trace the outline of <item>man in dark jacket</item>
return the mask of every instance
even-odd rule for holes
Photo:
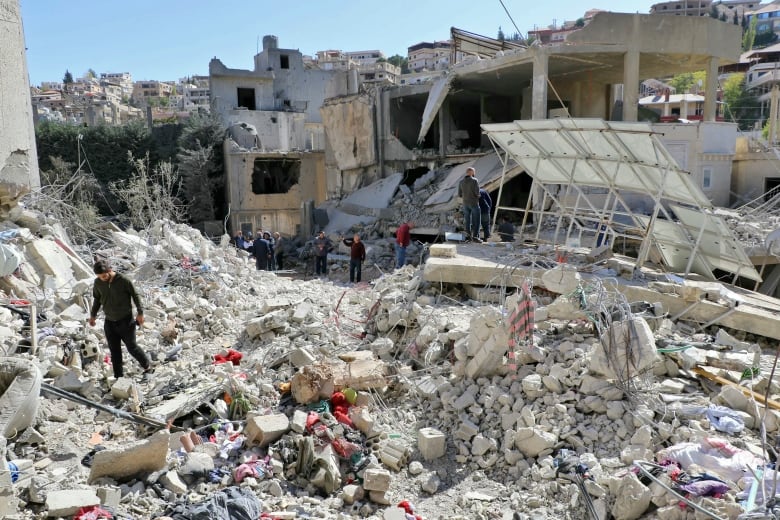
[[[483,240],[487,241],[490,235],[490,215],[492,208],[492,200],[487,190],[480,188],[479,193],[480,218],[483,231]]]
[[[125,276],[114,271],[106,261],[100,260],[94,264],[93,271],[97,276],[93,288],[93,301],[90,312],[89,325],[94,327],[98,313],[102,307],[105,315],[104,330],[111,357],[114,376],[118,378],[123,377],[123,357],[121,345],[123,341],[129,353],[137,360],[144,370],[144,377],[151,373],[151,365],[146,353],[136,344],[136,325],[141,326],[144,322],[143,309],[140,298],[131,280]],[[136,312],[135,320],[133,316],[132,302],[135,304]]]
[[[472,166],[466,170],[466,174],[459,184],[458,193],[462,200],[463,207],[464,225],[469,239],[476,242],[482,242],[479,238],[480,218],[479,195],[479,183],[475,176],[475,170]]]
[[[358,234],[354,234],[353,239],[345,238],[342,240],[344,244],[350,248],[350,255],[349,274],[351,283],[356,282],[360,284],[361,280],[362,262],[365,261],[366,255],[365,247]]]
[[[269,270],[271,255],[271,247],[269,242],[261,234],[253,241],[252,254],[255,257],[257,270]]]
[[[327,275],[327,255],[333,248],[333,242],[326,236],[324,231],[320,231],[317,237],[313,242],[315,258],[315,271],[318,276],[322,275],[323,276]]]

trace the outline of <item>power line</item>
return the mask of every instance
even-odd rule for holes
[[[503,1],[504,0],[499,0],[499,1],[506,13],[515,28],[518,35],[524,40],[526,40],[522,33],[519,29],[508,10]]]

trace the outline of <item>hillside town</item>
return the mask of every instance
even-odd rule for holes
[[[382,50],[320,50],[311,57],[271,33],[261,38],[250,70],[230,66],[246,56],[215,56],[197,73],[177,80],[135,78],[131,72],[89,72],[30,86],[19,0],[0,0],[0,89],[0,519],[162,519],[581,520],[780,520],[777,464],[780,434],[780,154],[777,147],[780,124],[780,2],[681,0],[651,4],[643,14],[588,9],[572,20],[519,34],[481,35],[456,26],[440,40],[410,44],[407,56],[386,56]],[[128,127],[136,141],[153,142],[175,134],[168,164],[134,157],[117,135]],[[135,169],[123,180],[89,131],[111,127],[117,156]],[[74,163],[41,151],[78,154]]]

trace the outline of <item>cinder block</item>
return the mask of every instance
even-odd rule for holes
[[[432,428],[421,428],[418,433],[418,449],[425,460],[430,461],[444,456],[446,451],[446,436],[439,430]]]
[[[351,505],[363,499],[365,494],[364,490],[361,486],[353,484],[343,486],[342,491],[342,498],[345,504]]]
[[[67,517],[75,515],[82,507],[100,506],[100,500],[94,490],[70,489],[68,490],[57,490],[51,491],[47,494],[46,505],[49,517]]]
[[[389,489],[391,482],[391,474],[387,469],[374,468],[370,468],[365,470],[363,478],[363,488],[368,491],[377,491],[384,492]]]
[[[270,414],[266,415],[255,416],[248,420],[244,431],[248,444],[259,444],[262,448],[283,436],[290,428],[289,420],[285,414]]]
[[[188,489],[187,485],[182,480],[177,471],[171,470],[162,475],[159,480],[165,488],[178,495],[186,493]]]
[[[456,245],[452,244],[432,244],[429,249],[429,254],[431,257],[450,258],[455,258],[457,255],[457,250]]]
[[[134,383],[130,378],[121,377],[113,384],[111,388],[111,392],[113,397],[119,400],[126,400],[130,398],[133,391]]]
[[[316,359],[312,353],[304,349],[296,349],[291,352],[289,356],[290,363],[297,368],[308,365],[314,364],[316,361]]]
[[[308,415],[306,411],[295,409],[290,426],[291,430],[297,433],[302,433],[305,431]]]
[[[119,503],[121,499],[121,490],[117,487],[101,487],[97,489],[97,494],[100,499],[101,505],[106,506],[112,509],[118,507]]]

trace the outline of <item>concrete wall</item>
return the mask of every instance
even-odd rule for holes
[[[748,138],[741,137],[737,139],[736,154],[734,159],[731,189],[738,197],[731,202],[741,204],[759,197],[766,192],[766,178],[780,178],[780,160],[770,151],[766,151],[750,148]]]
[[[257,133],[259,144],[258,148],[265,150],[274,150],[285,151],[306,149],[308,136],[305,130],[304,114],[293,112],[232,110],[226,113],[226,123],[228,127],[242,122],[254,126]]]
[[[226,188],[228,198],[231,202],[230,225],[232,230],[241,229],[241,223],[251,223],[251,229],[255,230],[260,227],[277,231],[285,235],[295,235],[301,223],[301,206],[304,201],[314,200],[317,205],[325,200],[325,175],[324,152],[283,154],[241,150],[228,139],[224,147],[225,154]],[[255,194],[252,190],[252,177],[254,162],[256,158],[300,161],[300,171],[299,182],[285,193],[263,194]]]
[[[25,44],[20,9],[18,0],[0,0],[0,70],[0,209],[6,211],[16,203],[16,199],[30,189],[40,187],[40,181],[37,158],[28,72],[26,63]]]
[[[374,125],[373,103],[367,96],[357,95],[335,102],[331,102],[321,108],[324,125],[337,167],[341,170],[346,170],[364,167],[372,165],[376,162],[376,135]]]
[[[681,167],[689,172],[692,179],[716,206],[728,206],[730,202],[730,193],[732,181],[732,164],[736,150],[737,125],[732,123],[707,122],[686,123],[688,124],[664,123],[653,124],[653,130],[661,134],[660,139]],[[710,172],[710,184],[709,189],[703,186],[705,170]]]

